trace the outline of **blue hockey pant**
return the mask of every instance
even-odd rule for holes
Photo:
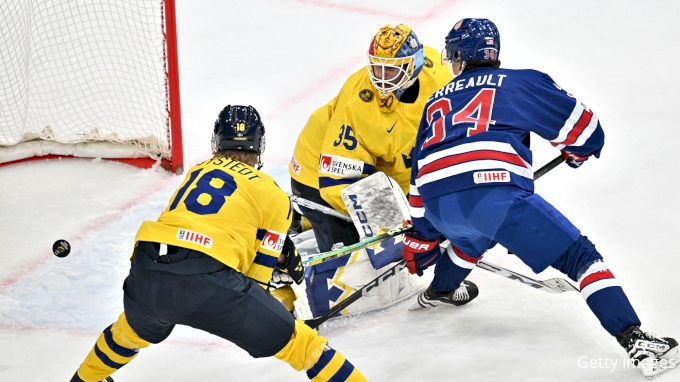
[[[513,253],[536,273],[540,273],[549,266],[556,268],[578,283],[583,297],[604,328],[613,335],[631,325],[639,325],[640,321],[617,280],[606,266],[601,256],[590,241],[559,211],[537,194],[512,186],[494,186],[469,189],[426,200],[424,195],[425,216],[439,232],[445,236],[452,244],[435,268],[435,276],[431,286],[438,292],[454,290],[466,278],[487,249],[498,243]]]

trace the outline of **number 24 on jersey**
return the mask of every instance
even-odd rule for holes
[[[496,124],[491,118],[496,89],[481,89],[466,106],[452,116],[452,124],[455,125],[461,123],[472,123],[475,125],[467,129],[467,137],[483,132],[488,131],[490,124]],[[431,104],[427,110],[427,122],[432,125],[432,133],[424,142],[422,148],[441,141],[446,137],[446,133],[444,123],[444,116],[452,112],[451,101],[447,98],[441,98]],[[436,121],[432,123],[433,119],[438,112],[439,114]]]

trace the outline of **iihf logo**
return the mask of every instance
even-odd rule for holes
[[[474,172],[473,174],[474,184],[487,183],[497,183],[499,182],[504,183],[508,183],[511,179],[509,171],[484,171],[482,172]]]
[[[176,237],[179,240],[195,243],[207,248],[211,248],[213,241],[211,237],[195,232],[179,228]]]

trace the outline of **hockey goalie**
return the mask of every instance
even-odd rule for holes
[[[307,267],[305,271],[305,281],[301,286],[291,285],[297,298],[294,303],[294,313],[298,319],[307,319],[319,317],[387,270],[391,263],[401,260],[402,245],[402,234],[381,242],[375,245],[323,263]],[[345,188],[341,194],[350,216],[362,240],[398,226],[409,218],[408,204],[402,191],[396,182],[383,173],[378,172]],[[425,288],[430,283],[428,278],[409,274],[407,269],[403,269],[394,276],[388,279],[339,313],[342,317],[386,308],[406,299]],[[319,253],[313,231],[310,229],[291,237],[303,260]]]

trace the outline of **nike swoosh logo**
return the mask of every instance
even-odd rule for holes
[[[392,126],[392,127],[386,130],[388,134],[392,132],[397,122],[396,120],[395,122]]]

